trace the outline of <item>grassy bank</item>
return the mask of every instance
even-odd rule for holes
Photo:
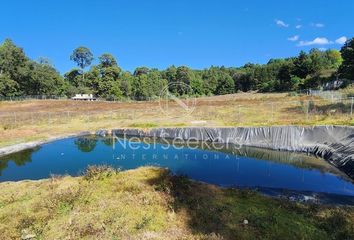
[[[141,128],[162,127],[207,126],[261,126],[284,125],[354,125],[354,119],[351,113],[351,102],[334,102],[316,97],[294,95],[285,93],[264,94],[252,93],[237,94],[211,97],[202,97],[197,99],[194,111],[189,115],[184,113],[174,101],[170,102],[168,107],[170,115],[166,115],[161,109],[158,101],[152,102],[86,102],[66,100],[34,100],[18,102],[0,102],[0,147],[22,142],[37,140],[43,140],[53,136],[71,134],[83,131],[94,131],[100,129],[109,129],[123,127]]]
[[[170,176],[167,170],[149,167],[120,172],[104,167],[99,168],[91,167],[83,177],[56,177],[46,180],[1,183],[0,208],[0,239],[16,239],[31,235],[38,239],[354,239],[354,208],[346,208],[306,205],[268,198],[249,191],[224,189],[209,185],[191,182],[187,178]],[[243,223],[246,219],[248,224]]]

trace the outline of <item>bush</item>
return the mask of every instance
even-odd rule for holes
[[[109,177],[116,174],[120,171],[120,169],[116,169],[109,166],[104,165],[100,166],[92,165],[94,166],[88,166],[84,173],[84,179],[88,181],[97,180],[101,180],[105,178]]]

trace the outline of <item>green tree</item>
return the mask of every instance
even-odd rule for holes
[[[148,81],[147,74],[141,74],[135,77],[134,78],[132,84],[132,91],[133,99],[136,100],[145,100],[147,99],[149,95],[148,90]]]
[[[277,78],[279,80],[277,84],[276,85],[276,90],[281,91],[290,91],[294,89],[294,84],[292,80],[292,74],[294,66],[292,63],[285,63],[280,67]]]
[[[103,54],[99,57],[100,65],[104,68],[116,66],[118,66],[117,62],[113,55],[112,55],[108,53],[105,53]]]
[[[92,52],[86,47],[81,46],[75,49],[74,50],[69,59],[77,63],[77,65],[81,68],[83,80],[84,80],[84,69],[89,66],[90,66],[92,62],[94,59]]]
[[[55,68],[47,64],[47,63],[34,63],[31,70],[29,84],[28,89],[26,89],[26,93],[30,95],[56,95],[54,96],[62,95],[64,90],[64,84],[65,86],[64,80],[56,70]]]
[[[121,90],[120,87],[120,80],[119,78],[121,70],[118,66],[114,66],[112,67],[108,67],[101,69],[101,77],[98,84],[98,92],[99,96],[102,96],[108,98],[120,99],[123,95]]]
[[[190,85],[193,91],[193,94],[197,96],[201,96],[205,94],[204,83],[204,82],[200,75],[199,74],[195,74],[195,77],[191,80]]]
[[[123,72],[121,75],[121,88],[120,86],[123,96],[123,97],[128,98],[132,98],[132,93],[133,89],[132,88],[132,84],[134,80],[134,76],[132,76],[130,72]]]
[[[20,95],[24,93],[28,89],[28,85],[29,79],[31,62],[30,61],[25,54],[22,48],[17,47],[10,39],[6,39],[0,46],[0,75],[3,75],[2,78],[3,83],[1,85],[10,91],[8,95]]]
[[[310,73],[311,75],[311,60],[307,53],[303,51],[301,51],[298,57],[295,59],[294,64],[294,74],[299,77],[303,79],[305,79]]]
[[[218,75],[219,69],[216,67],[211,66],[210,68],[203,71],[202,74],[204,93],[207,95],[211,95],[215,94],[217,86],[218,86]]]
[[[10,78],[7,74],[2,73],[1,75],[0,73],[0,96],[5,97],[10,97],[17,96],[19,91],[19,84],[15,81],[11,79]]]
[[[230,76],[227,74],[222,74],[218,80],[218,83],[215,94],[220,95],[229,94],[234,93],[235,87],[234,81],[231,76]]]
[[[193,80],[195,76],[192,70],[185,66],[181,66],[176,69],[176,73],[174,81],[171,83],[175,83],[170,85],[169,86],[169,91],[179,95],[187,95],[190,91],[190,89],[188,87]]]
[[[150,70],[149,68],[145,67],[140,67],[136,68],[134,72],[134,76],[138,76],[144,74],[148,74]]]
[[[325,53],[325,55],[329,64],[331,68],[338,69],[341,65],[343,61],[341,54],[338,50],[336,50],[330,49],[332,50],[327,50]]]
[[[10,39],[6,39],[2,45],[0,47],[0,74],[5,73],[13,80],[17,81],[19,84],[23,74],[24,68],[26,68],[29,61],[29,60],[26,56],[22,48],[17,47]]]
[[[167,80],[162,78],[162,74],[156,69],[151,69],[147,75],[148,82],[147,86],[148,90],[147,93],[149,98],[154,98],[158,97],[161,93],[161,90],[165,88],[167,86],[168,82]]]
[[[163,73],[164,78],[168,80],[166,81],[170,82],[168,83],[176,81],[176,77],[177,69],[173,64],[172,66],[168,67]]]
[[[193,77],[194,77],[192,72],[191,69],[185,66],[181,66],[177,68],[176,75],[176,82],[181,82],[186,84],[189,85]]]
[[[349,79],[354,80],[354,38],[353,38],[349,40],[348,40],[341,49],[341,52],[340,50],[343,60],[343,62],[341,66],[340,67],[340,71],[339,71],[342,76]]]
[[[64,74],[65,79],[69,82],[68,83],[76,87],[84,86],[85,85],[81,76],[82,74],[80,70],[78,69],[73,69],[68,72]]]

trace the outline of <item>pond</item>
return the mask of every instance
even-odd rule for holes
[[[262,189],[269,192],[276,190],[285,190],[333,194],[343,196],[354,197],[354,185],[352,180],[322,159],[300,153],[276,151],[257,148],[199,142],[186,143],[182,142],[174,142],[158,139],[151,139],[99,137],[91,135],[73,138],[69,138],[45,144],[39,147],[8,155],[0,158],[0,181],[15,181],[29,179],[33,180],[47,178],[53,175],[59,175],[68,174],[74,176],[81,174],[90,165],[108,165],[126,170],[144,166],[157,166],[169,168],[173,174],[185,175],[192,179],[226,187],[241,187]]]

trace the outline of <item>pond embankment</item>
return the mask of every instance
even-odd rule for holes
[[[233,143],[238,145],[265,148],[276,150],[294,151],[311,153],[324,159],[354,179],[354,127],[346,126],[276,126],[272,127],[236,127],[232,128],[228,127],[222,128],[200,127],[172,128],[156,128],[147,130],[139,129],[114,129],[111,132],[117,135],[121,135],[125,134],[133,136],[145,137],[154,137],[175,138],[186,140],[190,139],[194,140],[218,142],[223,143]],[[45,143],[69,137],[91,134],[91,132],[80,132],[82,133],[66,136],[55,137],[46,140],[26,143],[22,143],[2,148],[0,148],[0,156],[39,146]],[[101,130],[96,133],[102,135],[110,133],[108,130]]]
[[[71,134],[59,136],[51,137],[47,139],[43,140],[34,141],[21,143],[16,144],[0,148],[0,157],[6,155],[14,153],[28,149],[34,148],[47,143],[63,139],[73,137],[83,136],[91,134],[94,134],[94,132],[86,131],[85,132],[81,132],[76,134]]]
[[[275,126],[273,127],[246,127],[224,128],[193,127],[187,128],[159,128],[147,130],[135,129],[116,129],[111,132],[117,135],[127,135],[143,137],[158,137],[187,140],[190,139],[204,141],[208,141],[224,143],[232,143],[245,146],[249,146],[279,150],[294,151],[311,153],[324,159],[332,164],[352,178],[354,180],[354,127],[345,126]]]

